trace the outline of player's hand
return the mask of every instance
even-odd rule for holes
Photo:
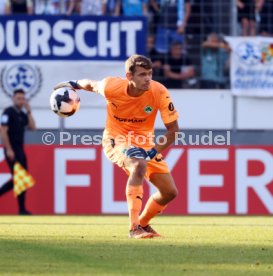
[[[146,151],[142,148],[138,147],[135,147],[128,149],[125,153],[127,157],[131,158],[135,158],[140,159],[149,160],[153,159],[156,155],[157,154],[157,150],[155,148],[149,149],[151,150]]]
[[[29,104],[27,100],[25,100],[24,105],[23,105],[27,113],[31,112],[31,109]]]
[[[77,83],[77,80],[73,80],[69,81],[66,81],[58,83],[54,88],[54,90],[55,90],[59,88],[66,87],[70,87],[74,89],[80,89],[80,88]]]
[[[6,154],[9,160],[12,161],[15,159],[15,154],[13,150],[12,149],[8,149],[6,152]]]
[[[185,26],[186,25],[182,24],[179,26],[178,27],[176,31],[178,34],[183,34],[185,31]]]
[[[237,1],[237,5],[239,9],[243,9],[245,6],[245,4],[243,2],[239,1]]]

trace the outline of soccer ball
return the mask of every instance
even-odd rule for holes
[[[68,117],[72,115],[77,112],[80,106],[80,98],[78,94],[73,88],[67,87],[62,87],[53,91],[50,97],[50,105],[53,112],[62,117]]]

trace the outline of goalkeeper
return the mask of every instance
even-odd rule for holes
[[[107,104],[107,116],[106,125],[103,136],[103,148],[106,155],[111,161],[125,170],[128,175],[128,179],[126,189],[126,195],[130,220],[129,229],[129,238],[148,238],[161,236],[153,229],[150,224],[151,219],[164,210],[169,202],[177,196],[177,189],[169,169],[161,154],[161,152],[174,142],[175,138],[175,134],[178,130],[178,114],[174,107],[169,93],[165,87],[158,82],[152,80],[152,62],[147,58],[140,55],[133,55],[125,61],[126,78],[124,79],[117,77],[107,77],[100,81],[84,79],[76,81],[69,81],[60,83],[54,87],[55,89],[69,86],[75,88],[98,93],[105,97]],[[154,125],[157,112],[158,110],[167,129],[165,134],[157,144],[154,144]],[[157,189],[157,192],[149,198],[141,214],[143,191],[143,182],[144,178],[149,179]]]

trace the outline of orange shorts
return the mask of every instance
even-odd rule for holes
[[[124,169],[129,176],[129,172],[126,168],[124,161],[127,157],[126,158],[125,152],[128,148],[129,146],[122,144],[124,145],[115,145],[114,140],[115,139],[105,138],[107,139],[103,139],[102,143],[105,155],[107,156],[107,158],[115,164]],[[155,173],[170,173],[170,171],[166,162],[161,154],[157,154],[157,156],[153,159],[147,162],[147,170],[145,176],[145,178],[149,180],[151,175]]]

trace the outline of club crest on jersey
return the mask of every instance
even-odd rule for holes
[[[150,106],[146,106],[144,109],[145,113],[151,113],[153,110],[154,109]]]

